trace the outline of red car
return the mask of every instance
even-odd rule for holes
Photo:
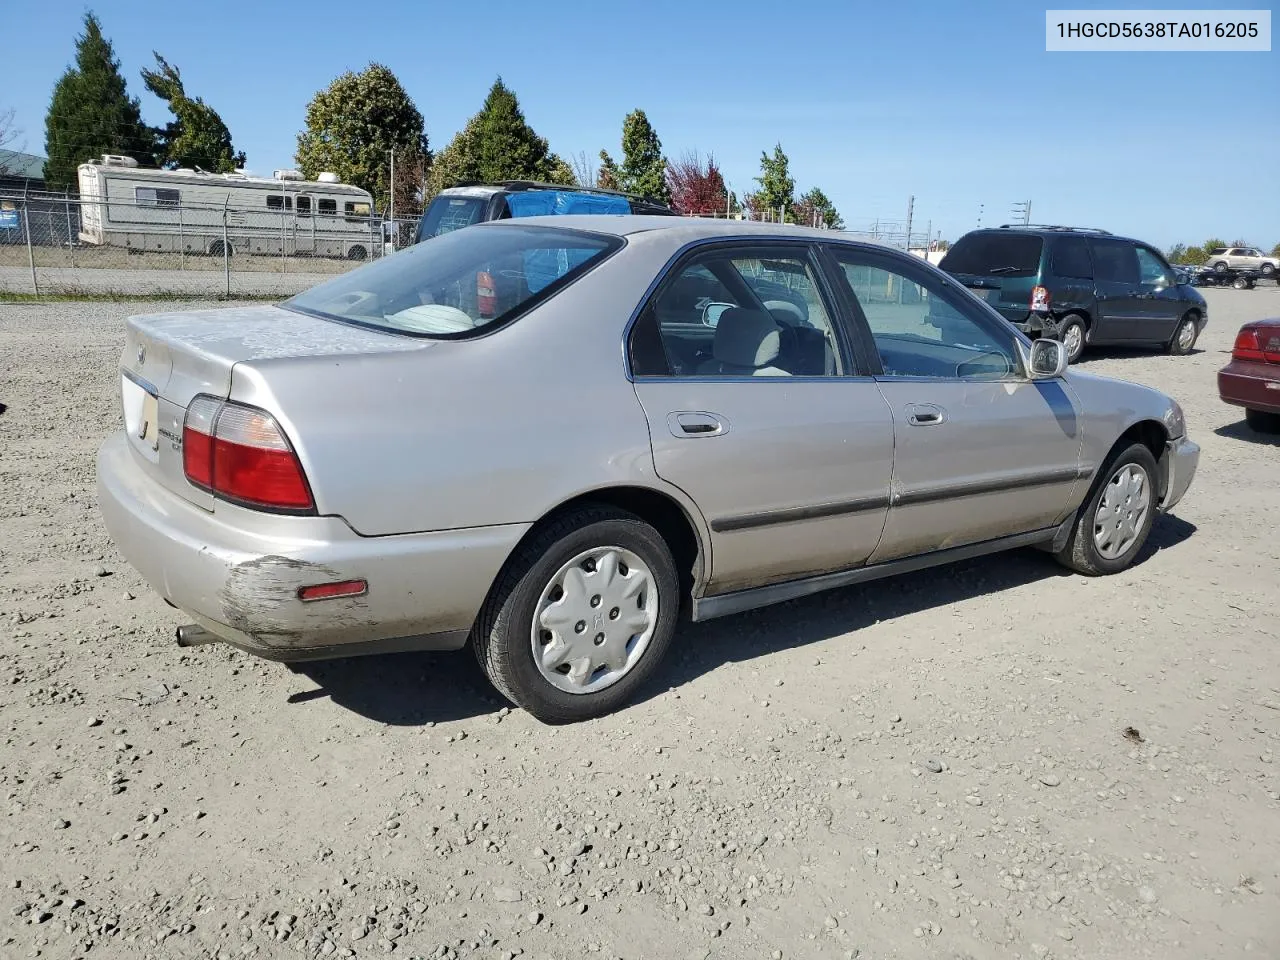
[[[1246,323],[1239,331],[1233,348],[1231,361],[1218,374],[1219,397],[1227,403],[1244,407],[1248,425],[1259,432],[1280,433],[1280,317]]]

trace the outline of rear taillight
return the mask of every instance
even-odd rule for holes
[[[1251,360],[1264,361],[1264,355],[1258,332],[1253,329],[1242,329],[1238,334],[1233,347],[1232,354],[1233,359],[1242,360]]]
[[[1035,286],[1032,291],[1029,305],[1029,309],[1035,311],[1046,311],[1049,309],[1050,299],[1048,290],[1042,286]]]
[[[274,418],[266,412],[240,404],[200,395],[188,407],[183,432],[183,454],[184,472],[189,482],[218,496],[251,507],[298,512],[314,510],[314,503],[300,461]]]
[[[477,273],[477,304],[480,317],[488,319],[492,319],[496,314],[496,289],[492,276],[487,272],[482,272]]]

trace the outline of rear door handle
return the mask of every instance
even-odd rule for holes
[[[942,424],[945,420],[945,409],[932,404],[909,404],[906,409],[908,423],[921,426]]]
[[[684,438],[719,436],[728,432],[729,424],[723,417],[713,413],[698,411],[676,411],[668,415],[668,427],[673,436]]]

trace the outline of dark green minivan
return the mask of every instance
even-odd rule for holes
[[[1007,225],[968,232],[952,246],[938,265],[1029,336],[1061,339],[1072,363],[1091,345],[1160,345],[1175,355],[1189,353],[1208,319],[1204,297],[1153,246],[1103,230],[1060,226]]]

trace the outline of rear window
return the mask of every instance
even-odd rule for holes
[[[429,205],[421,221],[418,237],[419,240],[435,237],[478,222],[482,219],[488,202],[488,198],[438,195]]]
[[[950,273],[980,276],[1033,276],[1039,273],[1043,244],[1042,238],[1034,234],[992,233],[973,233],[963,236],[948,252],[939,264],[940,269]]]
[[[283,306],[313,315],[401,333],[447,339],[464,338],[504,324],[573,281],[622,245],[620,238],[574,230],[506,224],[475,230],[453,231],[337,277],[286,301]]]

